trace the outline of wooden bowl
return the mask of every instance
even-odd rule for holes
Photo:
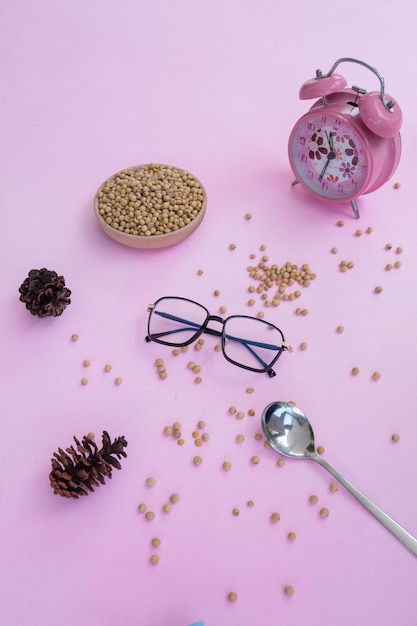
[[[110,177],[100,186],[95,195],[94,202],[94,211],[99,224],[105,233],[111,238],[117,242],[131,247],[148,249],[153,248],[159,248],[171,246],[183,240],[195,231],[202,221],[206,212],[207,197],[205,189],[201,182],[192,174],[175,166],[171,166],[156,164],[145,164],[126,168]],[[139,235],[127,233],[121,231],[107,223],[99,211],[99,203],[103,193],[103,189],[121,173],[129,171],[137,171],[152,165],[162,168],[169,167],[190,177],[200,186],[203,197],[202,204],[197,215],[187,225],[163,234],[147,235]]]

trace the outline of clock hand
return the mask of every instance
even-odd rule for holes
[[[330,161],[334,159],[336,155],[334,151],[333,150],[333,138],[332,133],[329,133],[325,132],[326,137],[329,145],[330,151],[326,162],[318,178],[319,182],[321,182],[327,169],[329,165]]]
[[[318,181],[321,182],[323,178],[329,164],[331,160],[329,156],[319,176]]]
[[[326,131],[326,137],[328,141],[331,152],[333,152],[333,136],[331,132],[328,135]]]

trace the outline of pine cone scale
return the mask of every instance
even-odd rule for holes
[[[121,469],[121,465],[119,461],[118,460],[111,457],[108,457],[107,462],[113,466],[113,467],[117,469]]]

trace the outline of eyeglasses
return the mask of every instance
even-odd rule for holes
[[[179,297],[162,297],[146,308],[149,312],[147,342],[151,341],[169,346],[184,347],[194,342],[204,333],[221,337],[221,347],[223,355],[230,363],[254,372],[267,372],[270,378],[276,375],[272,367],[285,350],[292,352],[291,346],[287,343],[281,330],[272,324],[261,319],[249,316],[232,315],[224,319],[215,315],[211,315],[205,307],[194,301]],[[208,327],[209,322],[217,322],[222,324],[222,329],[218,330]]]

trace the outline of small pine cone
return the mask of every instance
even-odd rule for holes
[[[20,300],[25,303],[26,307],[32,314],[41,318],[52,316],[60,316],[66,307],[71,302],[70,298],[71,292],[65,285],[65,281],[63,276],[59,276],[56,272],[43,268],[39,270],[32,269],[24,281],[19,288]]]
[[[121,464],[117,459],[128,456],[123,448],[127,446],[127,442],[124,436],[120,436],[112,443],[107,432],[103,430],[102,441],[102,447],[100,451],[94,441],[85,435],[81,442],[74,436],[75,446],[71,446],[64,451],[59,447],[58,452],[54,452],[51,460],[52,470],[49,475],[50,482],[55,494],[68,498],[78,498],[94,491],[94,487],[105,483],[105,477],[112,479],[112,468],[121,469]]]

